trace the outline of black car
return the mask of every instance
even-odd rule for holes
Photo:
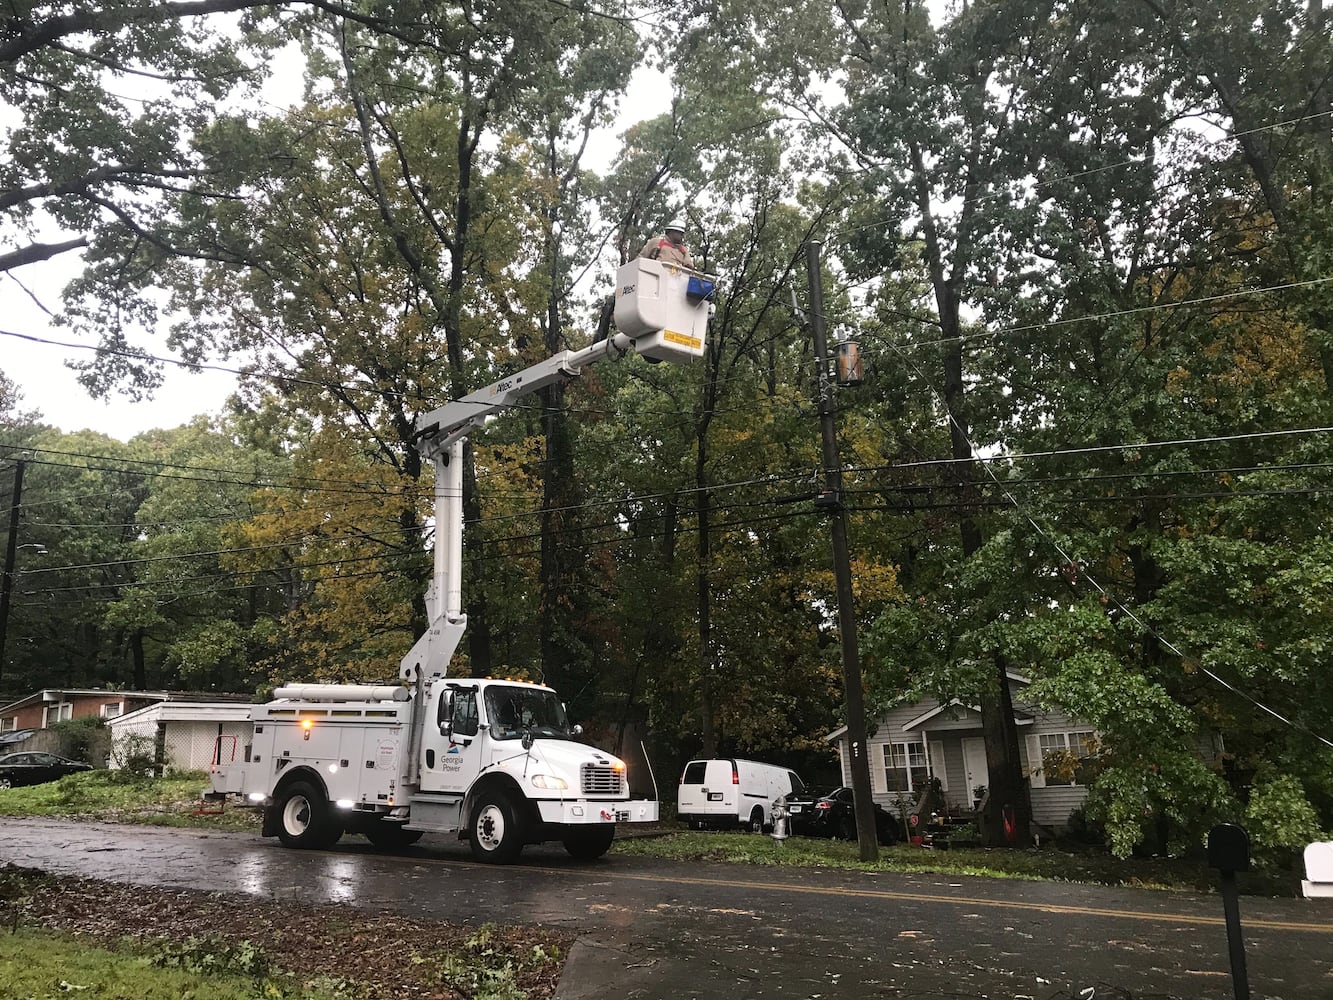
[[[853,792],[850,787],[842,787],[818,797],[801,796],[789,797],[788,806],[791,813],[791,832],[797,835],[852,840],[857,839]],[[874,803],[874,809],[878,841],[882,844],[894,843],[902,837],[899,820],[879,803]]]
[[[42,752],[20,752],[0,756],[0,789],[38,784],[56,780],[66,775],[78,772],[92,770],[89,764],[72,760],[53,754]]]

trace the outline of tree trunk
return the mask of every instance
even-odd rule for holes
[[[989,789],[983,834],[989,846],[1030,843],[1031,806],[1022,771],[1005,659],[997,656],[992,682],[980,697],[983,737],[986,749]],[[975,482],[975,467],[965,406],[959,297],[955,283],[944,279],[942,259],[932,225],[926,226],[928,260],[931,264],[936,301],[943,336],[944,396],[950,419],[951,456],[958,461],[954,470],[960,484],[958,525],[963,559],[971,559],[983,546],[983,535],[972,514],[979,498]]]
[[[697,515],[696,610],[698,621],[698,647],[700,675],[700,704],[703,757],[716,757],[718,744],[713,707],[713,683],[716,664],[711,633],[711,584],[709,571],[711,556],[711,498],[705,487],[706,437],[699,435],[696,461]]]
[[[137,629],[130,635],[130,643],[133,666],[133,685],[136,690],[142,691],[147,689],[146,664],[144,646],[144,629]]]

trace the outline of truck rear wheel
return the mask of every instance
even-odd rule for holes
[[[342,829],[333,816],[328,802],[324,795],[310,783],[298,781],[284,788],[276,807],[278,814],[278,837],[285,846],[300,849],[320,849],[330,847],[341,837]]]
[[[403,824],[379,820],[372,823],[363,830],[364,834],[373,846],[386,850],[398,850],[415,844],[423,836],[424,831],[406,829]]]
[[[572,828],[561,841],[569,855],[577,860],[590,861],[602,857],[609,849],[613,841],[615,829],[613,824]]]
[[[525,834],[519,812],[511,798],[502,791],[494,790],[482,793],[473,810],[469,828],[470,847],[474,858],[485,863],[504,864],[512,862],[519,856],[525,843]]]

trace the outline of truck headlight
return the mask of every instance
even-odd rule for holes
[[[540,774],[536,774],[531,777],[531,781],[534,787],[545,790],[567,790],[569,786],[567,782],[562,778],[552,775]]]

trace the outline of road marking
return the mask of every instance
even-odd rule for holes
[[[1160,913],[1058,904],[921,893],[865,888],[812,886],[791,883],[755,882],[739,879],[709,878],[679,875],[665,876],[628,872],[608,872],[599,870],[592,873],[600,880],[634,881],[677,886],[688,885],[711,888],[739,888],[813,895],[994,908],[1009,911],[1021,910],[1052,914],[1118,918],[1147,922],[1197,925],[1215,927],[1225,926],[1225,918],[1176,913]],[[1300,932],[1333,935],[1333,922],[1324,924],[1255,918],[1242,919],[1242,928]],[[367,852],[360,856],[375,857],[387,861],[478,869],[494,869],[489,865],[461,860],[371,854]],[[521,871],[566,876],[587,876],[590,870],[520,865]],[[321,852],[346,857],[345,852]]]

